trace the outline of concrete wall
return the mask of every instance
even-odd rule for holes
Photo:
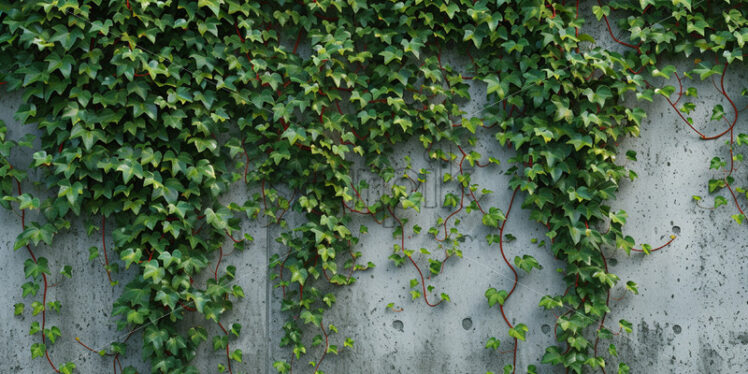
[[[690,132],[664,100],[657,98],[653,104],[630,101],[628,105],[643,107],[650,117],[643,122],[641,138],[625,140],[620,146],[622,156],[628,148],[638,152],[638,162],[626,161],[640,176],[634,183],[624,182],[613,208],[627,210],[629,217],[625,232],[641,242],[659,245],[676,233],[679,238],[668,248],[649,256],[607,251],[611,268],[622,280],[613,292],[612,311],[606,324],[614,330],[620,318],[634,322],[634,333],[613,338],[621,358],[631,366],[633,373],[743,373],[748,362],[748,321],[745,316],[748,299],[745,288],[748,233],[730,219],[733,207],[716,210],[702,209],[690,200],[692,195],[706,195],[706,182],[719,173],[709,169],[709,160],[717,154],[725,158],[723,142],[702,142]],[[436,287],[431,298],[445,291],[453,302],[432,309],[421,300],[411,301],[407,282],[418,275],[410,263],[396,269],[387,258],[392,251],[392,221],[382,226],[358,217],[352,227],[360,223],[370,228],[357,247],[363,254],[362,263],[373,262],[377,268],[359,273],[357,285],[335,289],[338,302],[325,321],[336,324],[341,333],[331,336],[331,343],[341,346],[345,335],[355,339],[355,348],[326,358],[322,369],[328,373],[483,373],[488,370],[498,372],[512,357],[483,349],[487,337],[500,338],[503,350],[511,348],[511,340],[497,309],[488,309],[483,293],[488,287],[510,288],[512,277],[495,248],[485,246],[485,230],[475,213],[462,219],[461,232],[468,234],[462,248],[465,258],[448,260],[443,273],[428,282]],[[76,336],[97,350],[125,336],[110,319],[111,305],[132,273],[119,273],[120,287],[108,287],[105,273],[98,261],[89,262],[87,247],[100,245],[100,237],[87,237],[80,221],[68,232],[57,236],[53,247],[40,245],[35,252],[50,259],[52,270],[68,264],[75,269],[71,280],[52,275],[49,297],[62,302],[62,314],[49,313],[48,322],[60,326],[64,336],[50,350],[56,363],[72,360],[84,374],[111,371],[111,358],[102,358],[83,349],[73,341]],[[247,295],[223,321],[243,323],[242,337],[231,345],[244,351],[244,363],[234,365],[235,372],[273,373],[272,361],[291,357],[289,352],[278,347],[284,317],[279,310],[280,291],[269,283],[267,261],[272,254],[285,252],[274,240],[279,230],[274,227],[264,228],[245,223],[244,228],[257,239],[246,251],[227,254],[221,268],[233,263],[239,270],[237,280]],[[513,322],[524,322],[530,329],[525,342],[519,345],[518,368],[536,363],[541,373],[564,373],[562,369],[539,364],[546,346],[553,344],[554,315],[536,306],[542,295],[562,293],[563,285],[555,269],[562,266],[544,249],[530,243],[530,238],[544,238],[545,229],[529,221],[528,213],[519,209],[520,195],[505,230],[518,238],[506,246],[508,257],[531,253],[545,269],[521,275],[519,287],[505,308]],[[43,358],[31,361],[28,347],[39,339],[28,335],[29,322],[40,317],[13,317],[13,304],[21,301],[22,269],[28,253],[11,249],[15,237],[21,231],[19,219],[11,212],[1,210],[0,298],[0,329],[8,342],[0,347],[1,373],[42,373],[51,371]],[[399,153],[411,156],[415,168],[423,167],[432,171],[432,177],[424,187],[426,202],[421,214],[400,212],[425,229],[433,225],[437,216],[446,216],[448,211],[439,207],[450,187],[439,182],[444,172],[455,173],[456,164],[445,168],[426,159],[420,144],[403,145]],[[505,165],[474,170],[473,181],[496,192],[480,202],[506,210],[510,195]],[[31,130],[11,119],[20,102],[18,95],[0,94],[0,118],[9,125],[11,139]],[[707,125],[711,106],[723,100],[708,82],[698,84],[700,94],[695,122]],[[198,354],[197,363],[203,372],[216,372],[217,363],[225,362],[225,356],[205,343]],[[148,365],[140,359],[141,332],[131,337],[123,363],[148,373]],[[734,65],[726,81],[728,91],[739,95],[747,67]],[[511,155],[497,147],[489,137],[482,137],[480,152],[505,161]],[[437,244],[424,232],[408,239],[410,249],[424,247],[438,253]],[[248,191],[238,185],[225,199],[242,202]],[[640,296],[624,293],[623,286],[628,279],[639,283]],[[294,373],[311,372],[310,365],[296,362]],[[616,49],[598,28],[594,30],[603,44]],[[487,103],[476,101],[465,104],[469,113]],[[213,323],[196,320],[215,334],[219,330]],[[390,301],[404,310],[398,313],[385,308]],[[15,157],[21,165],[29,156],[19,152]],[[415,255],[422,268],[428,267],[425,258]],[[691,68],[690,61],[679,61],[680,68]],[[710,133],[725,125],[710,123]],[[319,347],[306,358],[318,359]],[[365,172],[356,172],[355,178],[368,178]],[[741,109],[748,102],[743,98],[736,103]],[[737,174],[738,180],[745,181],[744,169]],[[30,183],[25,188],[40,194]],[[475,86],[478,98],[483,87]],[[702,204],[711,205],[711,197]]]

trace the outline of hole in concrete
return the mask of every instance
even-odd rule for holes
[[[397,330],[403,332],[404,328],[404,326],[403,322],[399,320],[395,320],[392,324],[392,327]]]
[[[548,324],[543,324],[541,327],[541,329],[544,334],[548,334],[550,332],[551,328]]]
[[[681,326],[680,326],[676,324],[677,325],[673,325],[673,331],[676,333],[674,334],[679,334],[683,331],[682,330]]]
[[[678,226],[673,226],[672,229],[673,233],[677,235],[680,234],[681,230],[682,229]]]
[[[615,258],[610,258],[609,260],[608,258],[608,263],[612,266],[616,266],[618,262],[619,261]]]
[[[469,330],[471,328],[473,323],[472,322],[471,318],[466,318],[462,320],[462,326],[465,330]]]

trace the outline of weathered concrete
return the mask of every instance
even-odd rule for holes
[[[620,146],[623,153],[629,148],[638,152],[638,162],[626,161],[640,176],[634,183],[624,182],[613,208],[627,210],[629,218],[625,231],[641,243],[662,244],[673,233],[679,237],[672,245],[649,256],[606,251],[611,268],[622,280],[613,292],[612,311],[605,323],[614,330],[620,318],[634,322],[634,333],[614,338],[620,357],[631,366],[633,373],[713,373],[744,372],[747,365],[748,323],[745,319],[748,233],[729,218],[734,209],[731,205],[715,211],[699,208],[691,199],[691,195],[707,195],[706,182],[721,172],[709,170],[709,160],[715,155],[725,156],[722,141],[702,142],[686,127],[662,98],[656,98],[653,104],[629,101],[647,111],[640,138],[625,140]],[[329,373],[471,373],[498,372],[512,357],[483,349],[487,337],[495,336],[502,341],[502,351],[510,348],[511,342],[497,309],[488,309],[483,294],[488,287],[509,288],[512,277],[494,246],[488,248],[484,238],[487,233],[477,214],[470,214],[459,225],[467,236],[461,247],[464,257],[448,259],[443,273],[427,282],[437,287],[429,295],[432,301],[442,292],[449,294],[453,302],[431,309],[421,300],[410,301],[409,280],[417,277],[417,271],[407,262],[397,269],[387,258],[398,240],[392,237],[393,221],[381,226],[359,216],[351,227],[364,223],[370,230],[356,247],[364,254],[359,263],[373,262],[377,268],[358,273],[356,285],[336,289],[337,302],[325,323],[334,323],[341,332],[331,336],[331,343],[340,346],[347,335],[355,340],[354,348],[326,358],[322,369]],[[73,279],[65,280],[54,274],[49,296],[62,302],[62,314],[49,313],[49,323],[59,325],[64,335],[50,350],[55,363],[72,360],[83,373],[103,373],[111,369],[111,360],[88,352],[73,342],[76,335],[93,348],[101,348],[126,334],[115,330],[110,305],[123,286],[108,287],[104,270],[97,261],[89,262],[87,247],[100,245],[100,237],[87,237],[81,223],[57,237],[54,247],[40,246],[34,250],[50,259],[53,270],[67,263],[74,267]],[[237,280],[248,296],[225,317],[226,323],[239,322],[243,324],[242,337],[231,345],[244,351],[244,363],[234,365],[235,372],[273,373],[272,360],[291,357],[288,351],[278,347],[284,316],[279,310],[279,292],[268,279],[267,260],[274,253],[286,253],[274,240],[278,230],[245,223],[244,228],[257,239],[245,252],[228,253],[220,266],[237,265]],[[531,253],[545,268],[521,275],[518,287],[505,309],[513,323],[522,322],[529,326],[527,341],[519,345],[518,368],[535,363],[542,374],[564,372],[539,363],[546,346],[553,344],[553,315],[536,306],[542,295],[563,292],[557,268],[561,266],[546,249],[530,243],[530,238],[544,239],[545,229],[529,221],[528,213],[519,209],[520,195],[505,230],[518,238],[506,246],[508,258]],[[21,227],[15,214],[0,210],[0,232],[3,254],[0,258],[0,297],[5,306],[0,309],[0,320],[8,343],[0,348],[2,372],[25,373],[49,372],[47,363],[40,359],[31,361],[28,347],[39,338],[28,336],[28,323],[40,317],[13,317],[13,304],[21,301],[22,267],[28,256],[24,251],[12,251],[12,244]],[[419,143],[403,146],[400,152],[411,156],[415,168],[425,167],[433,174],[424,186],[425,206],[421,213],[397,212],[409,218],[407,233],[417,223],[425,230],[408,238],[409,249],[427,248],[438,257],[439,246],[425,231],[449,211],[439,207],[451,186],[440,183],[444,173],[457,173],[456,164],[445,167],[427,160]],[[474,171],[473,181],[495,192],[480,203],[505,209],[511,194],[504,164]],[[711,105],[723,100],[708,82],[698,84],[702,97],[697,101],[696,123],[707,124]],[[11,118],[20,101],[17,96],[0,95],[0,116],[9,126],[12,139],[27,131]],[[198,353],[197,364],[204,373],[214,372],[225,356],[205,343]],[[122,361],[148,373],[147,366],[139,357],[140,336],[135,334],[128,345],[130,352]],[[734,65],[726,83],[730,92],[739,93],[747,67]],[[485,137],[478,146],[481,153],[506,161],[510,155]],[[638,282],[640,293],[637,297],[622,291],[626,280]],[[239,186],[225,199],[242,202],[246,192]],[[194,320],[216,334],[219,328],[209,321]],[[616,48],[597,27],[593,33],[601,36],[601,44]],[[464,105],[469,113],[487,103],[476,101]],[[306,362],[295,363],[295,372],[311,372]],[[423,270],[428,270],[424,255],[413,256]],[[307,360],[319,358],[320,347],[311,350]],[[403,311],[397,312],[385,308],[390,301]],[[710,123],[710,134],[725,125]],[[364,172],[356,172],[355,178],[371,178]],[[738,180],[746,180],[744,169],[737,173]],[[117,276],[124,285],[129,272]],[[748,102],[742,98],[736,104],[742,108]],[[372,182],[372,190],[384,188]],[[18,153],[19,162],[29,157]],[[289,213],[289,222],[299,219]],[[711,205],[711,197],[701,204]],[[681,62],[686,69],[691,62]]]

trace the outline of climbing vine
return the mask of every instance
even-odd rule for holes
[[[711,166],[722,174],[709,182],[709,193],[726,189],[737,211],[733,218],[742,224],[745,188],[733,177],[748,135],[735,133],[739,110],[724,84],[732,62],[742,60],[747,29],[741,4],[679,0],[615,1],[604,3],[530,1],[385,1],[339,0],[243,2],[236,0],[62,0],[11,2],[0,0],[0,78],[3,89],[20,91],[24,102],[14,118],[35,126],[40,144],[28,165],[12,164],[10,152],[33,143],[34,135],[12,141],[0,126],[0,204],[18,214],[20,232],[13,248],[27,250],[22,295],[33,299],[31,333],[41,337],[30,347],[32,358],[44,357],[54,372],[71,373],[76,365],[55,355],[51,345],[74,336],[47,321],[64,306],[47,299],[48,277],[54,270],[70,278],[73,269],[34,254],[41,241],[50,246],[78,215],[89,219],[88,234],[100,233],[102,246],[89,249],[90,260],[102,260],[109,284],[116,285],[121,265],[137,273],[113,304],[113,315],[127,339],[138,335],[153,372],[195,373],[196,348],[205,341],[226,356],[218,372],[242,371],[243,351],[231,345],[243,326],[226,315],[245,294],[236,281],[241,269],[222,264],[225,249],[260,250],[240,228],[243,221],[278,227],[283,254],[270,257],[271,278],[282,297],[284,357],[272,357],[278,373],[291,372],[296,361],[321,374],[328,357],[355,346],[352,338],[335,336],[338,330],[326,313],[336,302],[334,288],[355,283],[355,274],[375,266],[357,262],[363,254],[354,248],[369,228],[352,224],[354,218],[374,224],[393,221],[391,262],[413,273],[409,295],[435,308],[451,299],[431,284],[453,257],[462,257],[459,221],[471,213],[479,215],[487,241],[515,280],[509,290],[487,289],[484,296],[510,337],[505,374],[518,372],[517,352],[530,327],[508,315],[503,306],[516,294],[519,272],[543,268],[535,258],[526,254],[509,259],[503,248],[511,236],[503,230],[514,206],[530,210],[531,219],[546,227],[550,252],[563,263],[564,293],[541,297],[539,306],[558,312],[553,330],[558,345],[548,347],[541,361],[581,373],[585,366],[605,372],[618,354],[612,343],[604,353],[598,344],[632,327],[625,319],[610,325],[610,292],[620,279],[609,271],[604,249],[651,253],[667,246],[637,245],[622,229],[628,214],[609,208],[621,181],[637,174],[618,163],[620,140],[638,134],[645,111],[623,102],[631,96],[650,101],[661,94],[687,126],[704,140],[726,138],[730,159],[713,158]],[[429,171],[408,165],[402,175],[392,154],[406,141],[418,142],[433,162],[457,165],[458,173],[444,175],[441,183],[454,189],[441,204],[447,213],[424,232],[408,219],[421,211]],[[711,119],[727,127],[713,133],[690,117],[697,92],[686,80],[715,78],[714,87],[727,102],[713,107]],[[492,206],[486,196],[493,193],[471,180],[476,167],[492,174],[500,165],[507,167],[511,199]],[[126,341],[116,341],[101,351],[76,338],[82,348],[111,358],[114,372],[133,373],[136,369],[120,365]],[[587,32],[583,14],[591,12],[621,51],[601,47]],[[363,165],[387,189],[376,196],[365,180],[352,178],[356,165]],[[512,155],[506,159],[477,152],[479,139],[489,139]],[[23,190],[30,169],[52,196],[35,196]],[[408,237],[428,234],[439,252],[412,248]],[[242,201],[222,202],[226,192],[242,182],[250,192]],[[695,67],[667,65],[660,60],[680,56],[694,60]],[[204,316],[209,325],[184,326],[190,312]],[[488,103],[471,113],[463,108],[475,97]],[[491,336],[485,347],[498,350],[502,341]],[[717,196],[714,206],[728,205],[728,198]],[[628,366],[620,361],[614,371],[628,373]],[[627,280],[626,288],[637,294],[637,284]],[[106,247],[108,226],[114,246]],[[28,313],[20,302],[15,314]]]

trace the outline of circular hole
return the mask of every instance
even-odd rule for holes
[[[471,318],[466,318],[462,320],[462,326],[465,330],[469,330],[472,326],[473,324]]]
[[[541,331],[545,334],[547,334],[551,331],[551,327],[547,324],[543,324],[541,327]]]
[[[616,266],[618,262],[619,261],[615,258],[612,258],[608,259],[608,261],[611,266]]]
[[[673,331],[676,333],[674,334],[679,334],[683,331],[682,330],[681,326],[676,324],[677,325],[673,325]]]
[[[672,228],[672,232],[677,235],[679,235],[681,231],[681,228],[678,226],[673,226]]]
[[[403,322],[399,320],[395,320],[394,322],[393,320],[392,327],[395,329],[402,332],[404,330],[404,326]]]

